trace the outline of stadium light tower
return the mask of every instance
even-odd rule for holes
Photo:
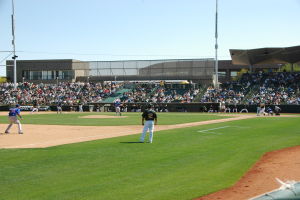
[[[215,23],[215,80],[214,87],[215,89],[219,89],[218,71],[218,0],[216,0],[216,6]]]
[[[16,65],[16,60],[18,56],[16,56],[15,43],[15,35],[14,31],[15,33],[14,17],[14,0],[12,0],[12,16],[11,14],[12,20],[12,34],[13,40],[12,38],[13,52],[13,56],[12,58],[14,62],[13,67],[14,65],[13,69],[14,67],[14,89],[18,88],[17,87],[17,78],[16,67],[17,63]]]

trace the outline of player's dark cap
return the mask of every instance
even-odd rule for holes
[[[21,105],[17,104],[16,103],[15,107],[19,107]]]
[[[151,109],[149,108],[153,108],[153,105],[152,104],[148,104],[147,107],[147,108]]]

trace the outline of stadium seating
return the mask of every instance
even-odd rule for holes
[[[112,103],[115,98],[120,98],[123,103],[149,103],[170,103],[174,102],[181,103],[199,102],[204,103],[218,103],[223,101],[227,104],[244,104],[251,105],[259,102],[263,102],[267,104],[300,104],[300,72],[293,72],[265,73],[261,72],[259,73],[245,73],[237,80],[223,83],[218,90],[211,87],[196,87],[189,84],[184,85],[180,84],[161,84],[152,82],[146,83],[131,82],[131,83],[122,82],[116,83],[112,82],[98,83],[88,83],[78,82],[72,83],[44,84],[35,84],[26,82],[18,84],[17,89],[15,91],[12,83],[0,83],[0,100],[2,105],[18,104],[25,105],[53,105],[61,102],[65,105],[73,105],[95,103]]]

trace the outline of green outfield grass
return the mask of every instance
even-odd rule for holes
[[[266,152],[296,145],[300,145],[300,118],[289,118],[277,117],[275,118],[258,118],[180,129],[155,132],[154,143],[135,143],[139,135],[134,135],[82,143],[72,144],[42,149],[24,149],[0,150],[0,199],[11,200],[22,200],[26,199],[35,200],[120,200],[174,200],[192,199],[231,186]]]
[[[91,113],[87,112],[85,113],[81,113],[69,112],[71,113],[55,114],[57,113],[47,114],[38,114],[36,113],[22,116],[24,118],[20,123],[27,124],[37,124],[60,125],[69,125],[92,126],[108,126],[131,125],[141,125],[141,117],[142,113],[123,113],[123,116],[127,116],[124,118],[100,118],[102,119],[96,118],[82,118],[80,117],[91,115],[103,115],[116,116],[115,113],[95,113],[97,112]],[[227,118],[229,117],[220,116],[217,114],[213,115],[211,114],[189,113],[158,113],[159,124],[164,125],[185,123],[217,119]],[[0,123],[8,123],[8,120],[6,116],[0,116]]]

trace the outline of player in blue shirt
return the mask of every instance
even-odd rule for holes
[[[121,107],[120,109],[121,104],[121,100],[120,99],[116,99],[114,102],[114,104],[116,115],[122,116],[121,115]]]
[[[7,128],[5,132],[6,133],[8,134],[10,129],[14,123],[17,124],[18,124],[18,132],[19,134],[23,134],[22,127],[20,121],[18,120],[18,116],[21,120],[22,118],[22,116],[20,114],[20,109],[18,104],[14,107],[16,108],[10,108],[8,115],[8,118],[10,123]]]
[[[268,116],[271,115],[273,116],[273,111],[271,107],[267,107],[266,111],[268,114]]]

